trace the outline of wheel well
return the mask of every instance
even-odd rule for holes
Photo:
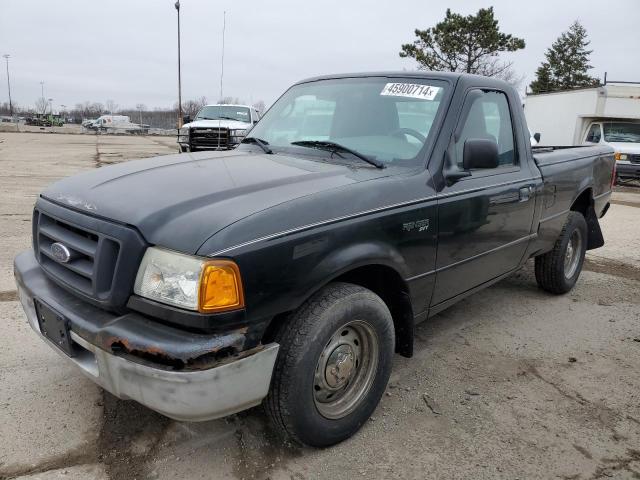
[[[575,199],[570,209],[570,210],[582,213],[585,218],[587,218],[589,207],[591,207],[593,203],[592,192],[591,188],[587,188]]]
[[[587,188],[575,199],[570,209],[572,211],[578,212],[582,214],[586,220],[588,229],[587,242],[587,250],[598,248],[604,245],[604,239],[594,207],[594,202],[591,188]]]
[[[356,284],[371,290],[381,298],[390,310],[394,323],[396,339],[396,352],[406,357],[411,357],[413,353],[413,330],[414,322],[408,287],[397,271],[390,267],[382,265],[370,265],[359,267],[343,274],[334,280]]]
[[[410,300],[408,287],[400,275],[393,268],[382,265],[369,265],[356,268],[344,273],[331,281],[337,281],[355,284],[367,288],[380,296],[389,309],[393,319],[396,339],[396,352],[408,358],[413,355],[413,346],[414,324],[413,311]],[[268,325],[262,337],[263,343],[267,343],[275,338],[277,332],[292,312],[290,311],[276,315]]]

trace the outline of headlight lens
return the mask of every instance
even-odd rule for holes
[[[616,152],[614,155],[615,160],[627,160],[628,157],[627,154],[623,154],[623,153]]]
[[[191,310],[197,310],[204,313],[211,313],[242,308],[244,303],[239,269],[235,263],[229,260],[208,260],[154,247],[147,248],[136,277],[134,292],[141,296],[164,303]]]
[[[231,132],[231,136],[242,137],[246,136],[247,132],[247,130],[245,129],[239,129],[237,130],[232,130]]]
[[[189,128],[187,127],[183,127],[178,130],[178,136],[181,137],[188,137],[189,133]]]

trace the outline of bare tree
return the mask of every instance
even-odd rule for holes
[[[256,110],[262,114],[265,111],[266,107],[265,103],[263,100],[259,100],[253,104],[253,106]]]
[[[40,97],[36,100],[35,104],[35,108],[37,113],[44,114],[49,104],[46,98],[42,97]]]
[[[94,116],[98,117],[104,113],[105,112],[105,108],[103,104],[98,102],[95,102],[90,105],[89,110],[91,115]]]
[[[220,104],[242,104],[246,103],[239,98],[239,97],[225,96],[227,97],[224,97],[217,102]]]
[[[112,115],[116,113],[118,109],[118,105],[114,100],[110,99],[109,98],[106,102],[106,110]]]
[[[10,115],[12,109],[14,113],[17,113],[21,111],[21,109],[17,104],[16,102],[12,101],[11,105],[7,102],[3,102],[0,106],[0,114],[5,115]]]
[[[145,109],[146,111],[146,107],[144,104],[140,103],[138,104],[136,104],[136,110],[138,110],[139,114],[139,122],[142,127],[143,122],[142,113]]]
[[[193,100],[189,100],[183,103],[183,114],[192,118],[196,116],[200,109],[208,103],[206,97],[203,96],[198,99]]]

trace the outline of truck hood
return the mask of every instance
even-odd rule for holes
[[[183,128],[196,128],[194,127],[203,128],[220,127],[232,129],[248,129],[251,125],[251,123],[238,121],[234,120],[229,120],[221,119],[219,120],[196,120],[184,125],[183,124]]]
[[[279,204],[348,184],[383,176],[385,171],[365,168],[357,169],[280,154],[271,155],[236,150],[225,152],[206,152],[172,155],[127,162],[98,169],[61,180],[48,187],[41,195],[46,199],[100,217],[136,227],[149,243],[192,254],[210,237],[220,230],[252,214]]]
[[[613,148],[616,152],[630,154],[640,154],[640,143],[622,142],[608,142],[607,144]]]

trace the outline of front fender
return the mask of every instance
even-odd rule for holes
[[[369,241],[346,235],[320,235],[280,242],[233,257],[238,264],[242,273],[248,318],[255,319],[271,318],[277,315],[295,310],[312,295],[331,281],[352,270],[367,265],[381,265],[394,270],[403,279],[408,277],[408,266],[402,254],[394,247],[381,241]]]
[[[395,270],[403,280],[410,276],[407,264],[404,258],[396,248],[382,242],[362,242],[353,244],[336,251],[331,251],[315,265],[306,280],[306,289],[303,294],[301,303],[325,285],[348,272],[360,267],[372,265],[382,265]]]

